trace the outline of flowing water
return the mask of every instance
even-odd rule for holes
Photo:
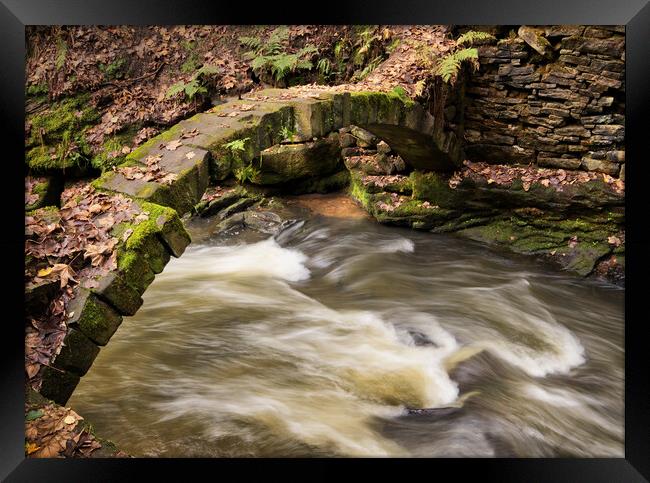
[[[276,237],[246,232],[227,237],[211,235],[215,222],[202,221],[190,226],[195,241],[180,259],[173,259],[147,290],[141,311],[126,320],[80,384],[68,404],[92,422],[98,433],[134,456],[517,456],[623,456],[623,390],[624,386],[623,289],[551,271],[532,259],[499,252],[460,238],[382,226],[354,212],[343,218],[332,206],[346,206],[324,199],[325,215],[312,215]]]

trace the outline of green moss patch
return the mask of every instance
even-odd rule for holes
[[[85,139],[85,132],[89,126],[96,124],[99,120],[99,113],[93,108],[89,106],[89,95],[80,95],[73,98],[68,98],[53,104],[47,111],[35,115],[27,120],[31,125],[30,134],[26,142],[26,163],[33,172],[39,173],[54,170],[81,168],[86,167],[91,156],[90,147]]]
[[[102,346],[106,344],[122,322],[122,317],[106,303],[100,300],[94,295],[87,290],[82,288],[77,288],[75,295],[67,309],[73,316],[68,320],[67,325],[76,327],[94,343]]]
[[[138,130],[138,126],[133,126],[105,140],[100,150],[96,152],[91,161],[93,167],[103,172],[111,169],[115,166],[125,164],[127,156],[123,151],[124,148],[131,146]]]
[[[461,203],[461,197],[460,193],[451,189],[448,184],[448,181],[439,174],[434,172],[427,172],[413,171],[410,176],[412,187],[413,198],[419,200],[428,201],[435,205],[446,207],[455,207]]]

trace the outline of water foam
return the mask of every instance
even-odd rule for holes
[[[474,346],[488,350],[494,355],[523,370],[532,377],[541,377],[556,373],[566,374],[572,369],[584,363],[586,359],[585,350],[577,337],[565,326],[557,322],[555,318],[530,291],[530,283],[524,278],[494,287],[477,287],[465,288],[468,299],[473,301],[473,310],[484,317],[482,326],[477,332],[480,336]]]
[[[246,244],[230,246],[204,247],[199,247],[192,249],[194,253],[190,256],[186,256],[178,260],[165,271],[165,278],[185,277],[189,274],[196,276],[208,275],[220,278],[235,277],[268,277],[293,282],[309,279],[310,271],[305,265],[308,259],[306,255],[298,250],[281,247],[275,239],[271,238],[252,244]]]

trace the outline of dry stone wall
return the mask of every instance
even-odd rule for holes
[[[540,166],[601,172],[624,179],[625,167],[624,137],[625,133],[625,26],[560,26],[536,27],[520,26],[516,32],[492,45],[479,46],[480,71],[469,77],[466,87],[465,132],[465,150],[468,160],[499,163],[534,163]]]

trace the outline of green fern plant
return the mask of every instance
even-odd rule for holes
[[[285,125],[280,128],[280,129],[279,133],[283,141],[284,140],[292,140],[294,136],[297,132],[294,126]]]
[[[246,138],[238,139],[224,144],[223,147],[229,151],[234,155],[238,155],[236,153],[245,151],[245,143],[251,138],[247,137]]]
[[[56,51],[57,53],[55,61],[56,66],[57,70],[61,70],[63,68],[67,56],[68,46],[66,42],[63,38],[59,36],[56,40]]]
[[[478,50],[475,48],[467,48],[446,55],[446,56],[439,61],[437,68],[437,74],[447,83],[454,84],[463,63],[469,64],[473,70],[477,70],[479,68],[478,55]]]
[[[246,166],[239,166],[232,171],[239,183],[243,183],[252,181],[259,176],[260,170],[253,166],[252,161]],[[223,148],[230,152],[231,161],[237,161],[243,165],[240,154],[246,150],[246,142],[251,138],[247,137],[245,138],[237,139],[224,144]],[[261,157],[260,159],[260,168],[261,166]]]
[[[207,94],[207,88],[205,84],[205,81],[208,76],[219,73],[220,71],[218,67],[210,65],[203,65],[201,68],[197,69],[188,82],[182,80],[169,87],[165,94],[165,98],[170,98],[182,92],[188,100],[192,100],[197,95]]]
[[[203,94],[207,93],[207,89],[203,86],[202,86],[197,78],[194,78],[187,82],[180,81],[172,85],[167,91],[165,95],[166,99],[172,97],[181,92],[183,92],[185,97],[190,100],[192,100],[196,94]]]
[[[359,66],[363,66],[371,54],[374,44],[381,41],[381,37],[373,26],[369,26],[364,28],[359,32],[358,37],[357,48],[354,55],[353,62]]]
[[[242,46],[245,47],[250,50],[256,51],[261,45],[261,40],[257,37],[244,36],[238,38],[239,41]]]
[[[355,74],[354,78],[357,80],[362,80],[375,70],[383,60],[382,56],[378,56],[373,59],[360,71]]]
[[[332,65],[330,60],[324,57],[319,60],[317,64],[317,69],[321,75],[326,76],[330,74],[332,70]]]
[[[497,39],[493,35],[486,32],[476,31],[468,31],[460,36],[456,41],[456,45],[462,45],[466,44],[469,46],[473,45],[477,43],[481,43],[490,41],[494,41]]]
[[[247,166],[238,168],[233,171],[234,175],[237,180],[241,184],[254,181],[260,174],[260,170],[255,167],[251,163]]]
[[[318,52],[318,49],[312,45],[308,45],[297,52],[291,53],[286,51],[284,44],[289,35],[289,29],[286,27],[279,27],[272,32],[268,39],[264,44],[259,38],[253,37],[240,37],[239,40],[241,45],[249,49],[244,56],[251,61],[250,65],[254,72],[259,75],[263,72],[270,72],[274,79],[279,82],[286,78],[288,74],[301,70],[309,70],[314,66],[311,62],[311,57]]]
[[[271,34],[266,45],[266,49],[269,54],[279,54],[284,51],[284,43],[289,37],[289,27],[283,26],[275,29]]]

